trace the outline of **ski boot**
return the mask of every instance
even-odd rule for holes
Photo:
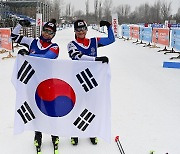
[[[54,149],[54,154],[58,154],[58,150],[59,138],[58,136],[52,136],[52,141]]]
[[[42,138],[42,133],[40,132],[35,132],[34,143],[34,144],[36,148],[37,154],[41,154],[41,150]]]
[[[78,137],[71,137],[71,144],[74,145],[78,145]]]
[[[94,138],[90,138],[90,140],[93,145],[97,145],[98,141],[97,137],[92,137]]]

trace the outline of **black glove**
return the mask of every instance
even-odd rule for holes
[[[18,52],[18,54],[19,54],[23,55],[21,56],[28,55],[31,53],[25,49],[20,49]]]
[[[105,26],[109,27],[111,24],[107,21],[100,21],[100,27]]]
[[[104,56],[100,57],[96,57],[95,60],[96,61],[101,61],[103,63],[108,63],[109,61],[108,57]]]
[[[22,26],[27,27],[29,27],[31,24],[29,20],[19,20],[19,24]]]

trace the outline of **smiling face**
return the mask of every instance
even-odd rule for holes
[[[51,39],[55,36],[55,32],[50,28],[49,27],[45,27],[44,29],[43,27],[42,34],[43,38],[46,39]]]

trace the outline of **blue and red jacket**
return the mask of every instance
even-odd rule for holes
[[[88,38],[79,39],[81,38],[76,38],[76,40],[70,42],[67,47],[68,48],[68,52],[71,59],[76,60],[86,60],[95,61],[95,57],[97,57],[97,49],[98,47],[102,47],[110,44],[114,42],[115,40],[114,34],[111,26],[109,26],[108,29],[108,37],[101,37],[86,39]]]
[[[43,58],[56,59],[58,57],[59,53],[59,46],[55,43],[42,41],[44,40],[39,38],[34,39],[36,38],[27,37],[19,35],[20,30],[22,27],[19,23],[13,30],[11,34],[11,38],[17,43],[18,43],[27,47],[30,52],[30,56],[42,57]]]

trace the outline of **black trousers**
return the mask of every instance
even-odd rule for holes
[[[36,131],[35,130],[35,135],[34,140],[40,141],[41,143],[42,136],[42,132]],[[51,135],[52,139],[52,141],[55,141],[56,138],[58,138],[58,136],[55,136]]]

